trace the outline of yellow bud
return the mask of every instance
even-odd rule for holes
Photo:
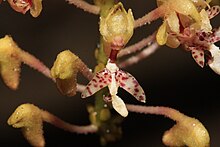
[[[100,112],[100,120],[102,121],[106,121],[110,119],[111,117],[111,113],[109,109],[105,108],[103,108]]]
[[[130,39],[133,34],[134,24],[134,20],[133,15],[131,9],[127,10],[129,11],[127,13],[122,4],[123,3],[117,3],[119,4],[114,5],[109,11],[108,15],[105,18],[101,17],[100,20],[100,32],[103,37],[104,41],[111,44],[112,46],[117,47],[118,47],[118,49],[122,48]]]
[[[46,144],[45,143],[43,135],[43,121],[41,115],[41,110],[37,107],[31,104],[22,104],[17,108],[7,121],[9,125],[11,125],[15,128],[21,128],[24,136],[32,146],[37,146],[42,147]]]
[[[168,146],[179,146],[198,147],[209,147],[210,138],[208,133],[206,129],[202,124],[201,122],[194,118],[192,118],[185,116],[183,120],[178,122],[177,123],[177,124],[173,126],[170,130],[166,131],[163,136],[163,143]]]
[[[10,88],[14,90],[16,90],[19,84],[20,70],[21,62],[19,57],[20,49],[10,36],[6,35],[4,38],[0,39],[0,64],[1,68],[0,69],[0,73],[2,77],[5,84]]]
[[[57,78],[56,79],[57,86],[61,93],[68,96],[72,96],[76,94],[77,84],[77,79],[76,79],[78,71],[79,71],[80,67],[80,61],[82,60],[79,60],[78,56],[74,55],[71,51],[67,50],[63,51],[64,52],[59,53],[53,66],[51,69],[51,74],[53,78]]]
[[[92,124],[96,126],[97,126],[97,117],[96,119],[97,115],[97,112],[93,112],[89,114],[89,118],[91,123]]]

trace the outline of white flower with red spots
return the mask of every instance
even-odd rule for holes
[[[107,86],[108,86],[109,91],[111,98],[113,108],[121,115],[125,118],[128,114],[128,112],[124,102],[123,101],[118,95],[117,97],[118,87],[122,88],[131,94],[139,101],[144,102],[146,101],[146,97],[144,92],[142,88],[139,84],[137,80],[130,74],[119,69],[115,63],[111,63],[109,59],[109,61],[107,64],[105,69],[97,73],[96,74],[93,79],[89,82],[82,94],[82,98],[84,98],[88,97],[92,95],[101,89]]]

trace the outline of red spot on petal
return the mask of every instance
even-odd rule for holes
[[[124,87],[126,85],[124,83],[120,83],[121,87]]]
[[[139,100],[141,101],[145,99],[144,98],[141,94],[141,96],[139,96]]]
[[[103,85],[98,86],[101,88],[103,88]]]
[[[89,87],[87,87],[87,89],[90,95],[92,95],[92,93]]]
[[[93,80],[96,84],[97,80],[96,79],[92,79],[92,82]]]
[[[134,90],[135,92],[139,92],[139,89],[135,88]]]
[[[204,62],[203,61],[199,61],[199,64],[203,66]]]
[[[127,77],[122,77],[122,80],[127,80],[129,78]]]

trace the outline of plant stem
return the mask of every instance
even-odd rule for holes
[[[19,55],[20,60],[25,64],[26,64],[34,69],[38,70],[41,73],[47,77],[53,80],[54,82],[55,80],[55,79],[51,77],[50,73],[50,69],[46,66],[38,59],[34,56],[28,53],[29,52],[21,51],[21,53]]]
[[[83,9],[83,10],[88,12],[94,14],[98,15],[100,12],[100,7],[95,5],[90,4],[83,0],[66,0],[70,3],[68,4],[72,4],[79,8]]]
[[[139,62],[141,60],[149,56],[155,52],[159,47],[159,46],[156,42],[154,43],[153,44],[146,48],[142,51],[136,55],[129,58],[124,61],[121,62],[117,65],[121,68],[124,68],[132,65]]]
[[[103,95],[108,95],[108,92],[106,88],[104,88],[95,94],[95,110],[97,114],[96,117],[96,122],[98,126],[101,125],[100,114],[101,110],[105,107],[104,106],[105,103],[103,99]],[[104,65],[103,68],[106,65],[108,58],[106,55],[104,51],[104,42],[102,36],[100,36],[100,45],[96,52],[97,65],[94,71],[95,73],[99,71],[96,70],[100,70],[100,65]],[[98,6],[99,6],[101,10],[100,11],[100,17],[106,17],[110,9],[114,4],[114,0],[94,0],[94,3]]]
[[[142,17],[137,19],[136,21],[135,19],[135,28],[140,27],[146,24],[147,23],[149,23],[163,16],[164,14],[167,10],[167,6],[166,5],[162,5],[157,8],[153,10],[147,14]]]
[[[41,113],[43,121],[44,121],[53,125],[56,127],[57,127],[66,131],[73,132],[81,134],[96,133],[97,131],[97,127],[93,125],[81,126],[71,124],[64,121],[52,114],[46,111],[43,111],[42,109]]]
[[[185,115],[174,109],[168,107],[158,106],[143,106],[128,104],[126,104],[127,108],[130,112],[134,112],[139,113],[149,114],[162,115],[167,117],[177,122],[179,122],[186,117],[185,116]]]
[[[136,52],[140,50],[149,44],[150,44],[154,41],[156,36],[156,32],[154,32],[154,33],[146,38],[145,38],[138,42],[132,45],[127,47],[120,51],[117,57],[122,57]]]
[[[87,67],[87,65],[80,59],[79,58],[80,62],[80,71],[83,75],[85,77],[90,81],[93,77],[94,76],[91,69]]]

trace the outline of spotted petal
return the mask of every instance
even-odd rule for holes
[[[218,14],[220,11],[220,6],[214,6],[209,9],[207,11],[209,19],[211,19],[217,15],[218,15]]]
[[[191,53],[192,51],[192,56],[199,66],[204,67],[204,51],[200,49],[198,49],[194,47],[190,47],[190,50],[192,50]]]
[[[97,73],[96,74],[93,78],[88,84],[83,92],[82,91],[81,97],[84,98],[88,97],[92,95],[101,89],[107,86],[111,81],[111,75],[110,71],[105,68],[105,69]]]
[[[121,115],[124,117],[126,117],[128,115],[128,111],[125,104],[121,98],[116,95],[113,95],[112,98],[112,105],[115,110]]]
[[[130,74],[121,70],[119,70],[118,72],[117,70],[116,77],[116,82],[118,82],[120,87],[122,88],[131,94],[139,101],[144,102],[146,101],[146,97],[144,91],[140,85],[139,84],[137,80]]]

